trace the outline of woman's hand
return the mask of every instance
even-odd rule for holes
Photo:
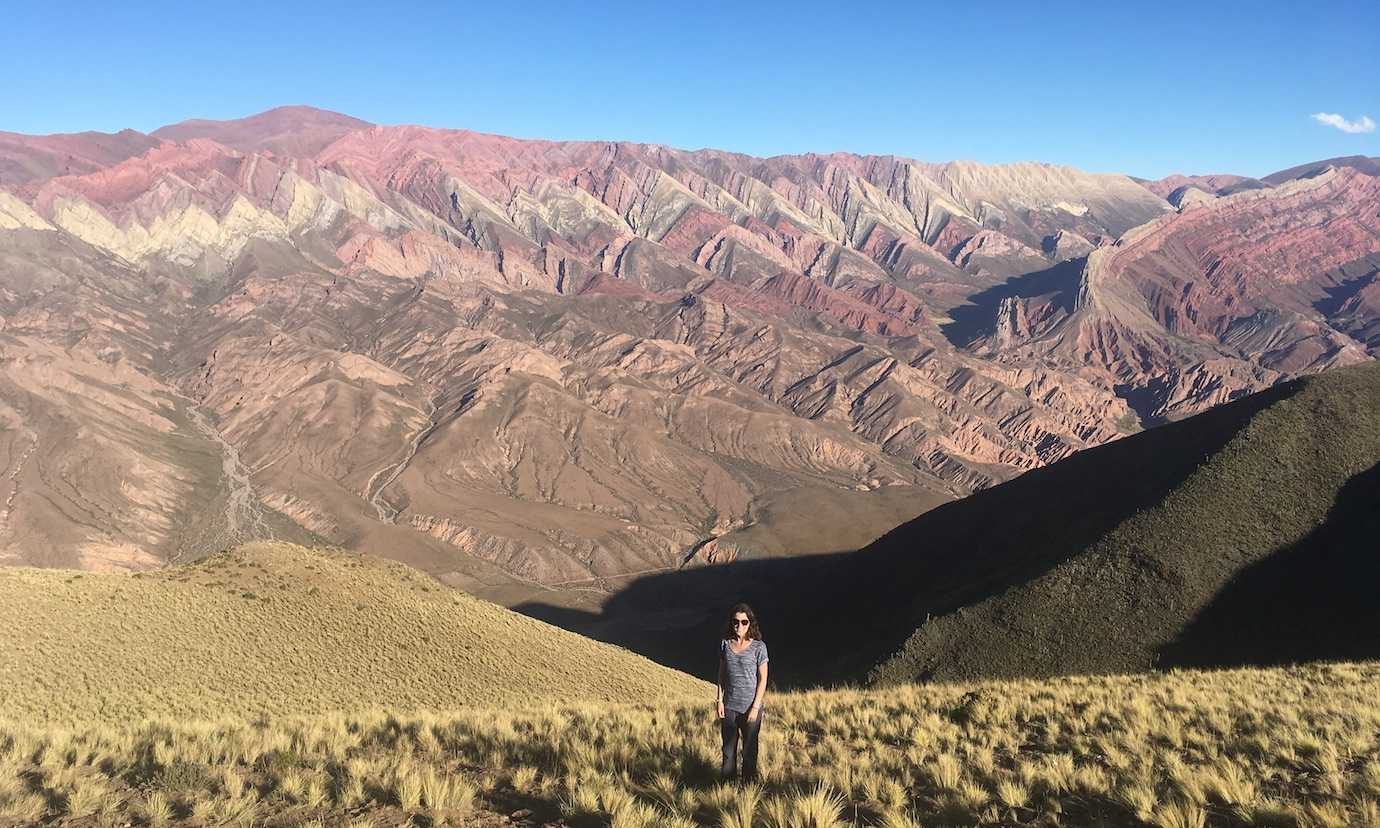
[[[725,708],[723,700],[717,700],[716,707],[717,717],[721,719],[725,718]]]
[[[748,722],[755,722],[759,713],[759,707],[756,705],[751,706],[747,712],[747,718]]]

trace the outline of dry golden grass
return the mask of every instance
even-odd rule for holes
[[[71,729],[0,725],[0,822],[47,820],[50,824],[243,825],[498,825],[505,814],[520,813],[507,824],[761,828],[975,825],[1234,826],[1375,826],[1380,785],[1380,663],[1270,669],[822,691],[772,695],[772,718],[763,731],[764,777],[760,786],[726,786],[717,781],[718,738],[707,695],[697,702],[555,704],[423,714],[374,713],[192,723],[103,724]]]
[[[10,634],[0,662],[0,828],[12,825],[272,826],[527,825],[756,828],[911,828],[942,825],[1353,826],[1380,824],[1380,663],[1336,664],[1280,669],[998,682],[774,694],[763,738],[763,783],[739,788],[717,780],[718,733],[708,684],[441,587],[406,567],[347,554],[258,543],[188,567],[137,577],[26,570],[0,571],[0,623]]]
[[[334,550],[311,550],[286,544],[259,542],[182,567],[134,576],[31,569],[0,569],[0,626],[6,638],[0,654],[0,718],[51,723],[127,721],[152,716],[203,719],[260,714],[295,715],[370,709],[433,710],[532,702],[711,697],[711,685],[616,647],[596,642],[455,591],[403,565]]]

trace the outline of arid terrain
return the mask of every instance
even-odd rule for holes
[[[0,563],[136,571],[189,560],[252,538],[331,543],[409,562],[455,586],[509,604],[536,599],[590,607],[631,578],[713,562],[852,550],[933,507],[1159,423],[1180,419],[1295,376],[1368,360],[1380,345],[1380,184],[1372,158],[1335,159],[1256,180],[1222,175],[1148,182],[1043,164],[992,166],[841,154],[761,157],[625,143],[524,140],[420,126],[381,126],[306,107],[285,107],[233,122],[188,121],[151,132],[0,137]]]
[[[0,828],[1380,828],[1380,96],[1380,2],[1099,4],[997,3],[442,3],[15,3],[0,19]]]

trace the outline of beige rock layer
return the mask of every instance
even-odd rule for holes
[[[288,111],[245,124],[180,124],[172,141],[71,176],[26,178],[23,190],[0,191],[0,330],[5,349],[1,546],[10,561],[141,568],[261,531],[369,548],[422,566],[468,589],[605,589],[634,574],[791,549],[804,536],[834,550],[910,516],[898,491],[927,507],[1135,430],[1138,417],[1189,413],[1291,374],[1353,359],[1365,349],[1272,284],[1316,294],[1349,278],[1333,271],[1367,254],[1365,208],[1376,200],[1371,178],[1349,171],[1178,211],[1131,179],[1044,165],[926,164],[902,158],[804,155],[767,159],[637,144],[526,141],[422,127],[378,127]],[[846,497],[867,527],[844,530],[821,504]],[[1347,308],[1352,329],[1366,329],[1364,291],[1355,291]],[[1227,299],[1250,302],[1252,315],[1217,312]],[[1339,244],[1319,236],[1321,226],[1343,231]]]

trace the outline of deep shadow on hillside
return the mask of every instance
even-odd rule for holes
[[[1332,600],[1356,587],[1342,582],[1369,572],[1374,536],[1368,537],[1371,471],[1380,461],[1380,365],[1372,363],[1296,381],[1289,396],[1264,405],[1256,396],[1240,401],[1258,412],[1217,452],[1200,455],[1203,463],[1162,497],[1150,502],[1090,544],[1068,542],[1069,534],[1056,530],[1052,541],[1034,540],[1035,545],[1052,553],[1048,570],[921,625],[898,654],[871,675],[879,682],[1139,671],[1181,663],[1215,666],[1325,658],[1341,653],[1380,653],[1374,625],[1356,626],[1350,619],[1367,617],[1362,607],[1328,618],[1340,606]],[[1164,428],[1139,437],[1165,451],[1148,468],[1194,460],[1182,447],[1153,440]],[[1080,481],[1058,473],[1061,465],[1052,468],[1050,500],[1059,500]],[[1140,476],[1148,467],[1129,462],[1084,484],[1107,486],[1116,474]],[[893,533],[918,545],[923,536],[914,522]],[[1201,433],[1216,431],[1200,416],[1177,425]],[[1271,633],[1286,631],[1295,612],[1297,628],[1276,645]],[[992,562],[1009,568],[1010,557]]]
[[[951,321],[940,326],[942,334],[957,347],[968,347],[977,339],[992,332],[1001,303],[1008,298],[1030,298],[1055,294],[1065,314],[1073,312],[1073,306],[1086,257],[1079,257],[1054,264],[1048,268],[1014,277],[1002,283],[970,296],[965,303],[948,311]]]
[[[859,681],[880,661],[895,652],[927,618],[948,615],[1027,583],[1090,546],[1133,515],[1158,503],[1224,446],[1260,411],[1298,392],[1303,382],[1292,382],[1212,410],[1201,415],[1082,452],[1055,465],[1032,471],[1012,481],[935,509],[887,534],[864,550],[812,557],[745,561],[641,578],[610,598],[600,614],[530,602],[514,609],[596,638],[625,646],[660,662],[700,676],[712,677],[720,622],[733,602],[745,599],[757,609],[772,656],[774,684],[787,687]]]
[[[1380,603],[1375,592],[1380,584],[1380,468],[1380,463],[1346,483],[1325,523],[1305,539],[1243,570],[1212,601],[1174,643],[1163,649],[1161,663],[1166,666],[1212,666],[1221,652],[1234,652],[1239,663],[1266,666],[1320,659],[1337,660],[1375,656],[1380,628]]]

